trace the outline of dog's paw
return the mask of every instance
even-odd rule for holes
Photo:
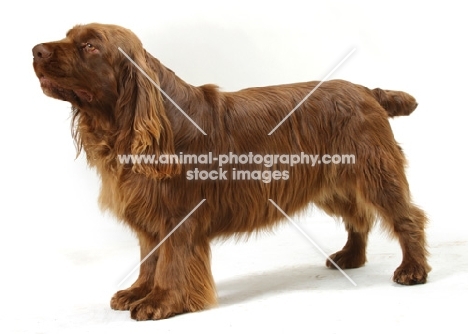
[[[329,268],[336,269],[336,266],[332,262],[332,261],[342,269],[347,269],[356,268],[360,267],[364,265],[366,261],[366,256],[361,254],[344,250],[341,250],[329,256],[326,262],[326,266]]]
[[[177,303],[169,303],[165,298],[161,298],[161,295],[157,293],[149,293],[146,297],[131,304],[129,309],[131,314],[131,318],[139,321],[148,320],[156,320],[165,319],[173,316],[177,314],[183,313],[183,309],[174,305]]]
[[[403,264],[394,271],[393,281],[399,284],[406,285],[411,285],[422,284],[426,283],[428,274],[429,270],[430,272],[430,267],[422,265],[415,263],[410,263],[406,264]]]
[[[128,289],[119,291],[115,293],[111,300],[110,305],[112,309],[117,310],[129,310],[131,304],[143,298],[148,294],[149,290],[142,287],[133,287]]]

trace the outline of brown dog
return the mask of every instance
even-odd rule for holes
[[[187,84],[145,51],[139,39],[129,30],[114,25],[90,24],[73,27],[61,41],[35,45],[33,49],[34,68],[45,94],[72,103],[74,137],[80,150],[85,151],[89,165],[96,168],[102,179],[100,205],[130,226],[139,237],[142,262],[138,279],[129,289],[117,292],[111,300],[111,308],[131,311],[132,318],[140,320],[166,318],[176,314],[200,310],[215,302],[215,288],[210,268],[210,239],[272,227],[285,218],[280,209],[291,216],[313,203],[331,215],[343,217],[349,239],[343,249],[329,257],[342,269],[364,266],[368,233],[378,216],[389,232],[398,238],[403,252],[403,261],[394,274],[394,282],[407,285],[425,283],[430,268],[426,260],[425,213],[412,204],[404,169],[405,158],[392,133],[387,117],[408,115],[418,106],[414,98],[403,92],[371,89],[344,81],[310,82],[260,88],[252,88],[230,93],[220,92],[214,84],[195,87]],[[313,88],[317,88],[307,100],[300,102]],[[355,158],[344,163],[339,157]],[[312,166],[313,157],[320,157],[316,164]],[[287,114],[299,105],[288,119]]]

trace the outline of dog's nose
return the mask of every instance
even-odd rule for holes
[[[38,61],[49,58],[51,57],[53,53],[48,47],[43,44],[37,44],[32,50],[34,59],[37,61]]]

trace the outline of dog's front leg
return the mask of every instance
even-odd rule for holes
[[[201,310],[216,302],[215,291],[210,265],[210,247],[208,238],[202,231],[201,225],[197,220],[189,218],[166,240],[160,245],[155,277],[151,291],[142,299],[136,301],[130,305],[131,317],[137,320],[154,320],[167,318],[177,314]],[[166,226],[164,233],[166,236],[180,220],[172,219],[170,226]]]
[[[157,245],[159,238],[150,235],[142,232],[137,233],[139,239],[140,249],[140,257],[142,262],[138,278],[132,285],[131,287],[125,290],[118,291],[112,298],[110,303],[112,309],[119,310],[129,310],[131,304],[143,298],[152,290],[154,283],[154,279],[158,257],[158,249],[154,252],[145,260],[144,260],[147,256]]]

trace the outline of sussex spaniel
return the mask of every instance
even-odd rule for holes
[[[210,240],[271,228],[285,219],[283,214],[294,215],[312,203],[332,216],[342,217],[348,232],[348,239],[344,247],[327,260],[327,266],[333,267],[332,262],[343,269],[363,266],[366,261],[366,245],[369,232],[377,217],[402,246],[403,260],[392,276],[395,282],[406,285],[425,283],[429,270],[424,229],[427,220],[424,212],[412,204],[405,172],[405,158],[392,133],[388,118],[410,114],[417,106],[415,99],[405,92],[374,89],[340,80],[301,83],[246,89],[235,92],[221,92],[215,85],[191,86],[146,51],[137,37],[129,30],[116,25],[93,24],[75,26],[60,41],[38,44],[33,49],[34,69],[45,95],[70,102],[72,106],[74,139],[79,150],[84,150],[89,165],[96,169],[102,180],[99,202],[102,209],[110,211],[134,230],[139,239],[142,261],[138,279],[130,288],[117,292],[111,300],[111,308],[118,310],[130,310],[132,318],[139,320],[166,318],[177,314],[200,310],[216,302],[215,286],[210,267]],[[337,163],[340,156],[356,157],[351,163]],[[321,157],[314,166],[307,156]],[[314,89],[314,94],[302,101]]]

